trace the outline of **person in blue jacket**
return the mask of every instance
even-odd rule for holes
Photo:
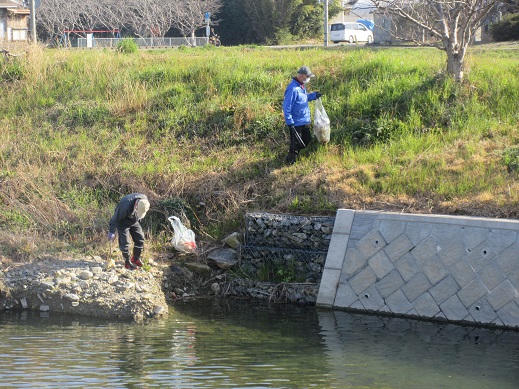
[[[108,238],[111,243],[115,238],[115,233],[117,229],[119,247],[125,262],[125,269],[134,270],[142,266],[140,259],[144,246],[144,234],[140,222],[145,216],[150,206],[149,202],[146,195],[139,193],[135,193],[124,196],[119,202],[109,223],[109,229]],[[132,257],[129,256],[130,246],[130,236],[134,244]]]
[[[307,93],[306,84],[315,76],[307,66],[302,66],[285,90],[283,106],[284,120],[289,130],[290,140],[289,152],[285,160],[287,164],[291,165],[296,161],[300,150],[306,147],[310,143],[312,136],[310,129],[311,117],[308,102],[318,99],[322,96],[320,92]]]

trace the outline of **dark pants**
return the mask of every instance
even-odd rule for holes
[[[133,241],[134,245],[133,251],[133,255],[136,260],[139,259],[141,254],[144,247],[144,236],[142,228],[139,222],[137,222],[132,225],[128,227],[118,227],[118,239],[119,247],[125,260],[129,260],[130,240],[130,236]]]
[[[295,129],[297,133],[301,139],[303,143],[303,145],[299,142],[295,134],[290,130],[290,145],[289,152],[291,153],[298,154],[300,150],[306,147],[310,142],[312,138],[312,134],[310,129],[310,125],[305,125],[301,126],[296,126]]]

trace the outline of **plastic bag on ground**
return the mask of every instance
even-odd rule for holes
[[[168,217],[168,219],[172,226],[174,230],[174,236],[171,242],[175,249],[179,251],[187,253],[191,253],[195,252],[197,247],[196,245],[194,232],[183,225],[179,218],[175,216]]]
[[[321,143],[326,143],[330,141],[330,121],[326,112],[323,106],[321,98],[317,98],[315,103],[314,124],[314,133],[317,139]]]

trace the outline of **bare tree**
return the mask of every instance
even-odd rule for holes
[[[68,39],[68,35],[65,31],[86,31],[103,28],[107,28],[111,30],[118,29],[122,26],[124,4],[116,0],[46,0],[41,3],[41,7],[37,11],[37,21],[39,29],[55,41],[62,41],[63,38]]]
[[[412,41],[418,44],[430,44],[423,36],[427,33],[432,40],[438,42],[437,46],[447,53],[447,73],[452,76],[458,81],[462,81],[466,55],[468,47],[473,41],[476,32],[493,9],[500,1],[494,0],[370,0],[377,9],[377,12],[394,17],[394,20],[400,20],[400,23],[392,23],[390,33],[398,39]],[[403,27],[406,23],[401,23],[402,20],[408,22],[406,27],[398,29],[399,25]],[[415,25],[418,29],[409,28],[409,24]],[[417,31],[422,33],[421,37],[416,36]]]
[[[204,15],[207,11],[213,14],[217,13],[221,7],[221,0],[177,0],[173,1],[155,0],[130,0],[126,2],[123,18],[125,25],[141,37],[164,37],[171,27],[177,28],[184,37],[191,35],[194,39],[195,31],[205,25]]]
[[[78,0],[72,0],[68,1],[62,0],[44,0],[41,4],[36,13],[36,18],[40,29],[42,29],[48,36],[51,41],[59,42],[65,35],[65,31],[74,29],[78,25],[79,19],[79,13],[77,12]]]
[[[99,6],[98,15],[98,23],[103,26],[107,29],[112,30],[121,30],[124,25],[124,19],[125,11],[126,7],[124,3],[119,0],[103,0],[98,2]]]
[[[181,1],[172,2],[173,12],[173,21],[172,26],[178,29],[184,37],[190,36],[194,39],[196,30],[206,25],[204,17],[205,13],[209,12],[213,15],[217,13],[221,7],[221,3],[220,0],[179,0]]]
[[[145,38],[152,36],[152,27],[155,22],[155,11],[158,0],[128,0],[122,12],[123,23],[126,27],[134,32],[137,36]]]
[[[160,1],[155,4],[154,13],[155,18],[154,23],[151,29],[152,36],[157,37],[164,37],[169,30],[172,26],[175,19],[176,9],[175,5],[176,1]]]
[[[215,15],[221,7],[221,0],[129,0],[125,1],[109,0],[45,0],[38,10],[37,19],[40,28],[54,40],[61,40],[67,30],[92,30],[103,27],[113,30],[124,26],[138,36],[143,37],[163,37],[173,25],[185,36],[194,36],[196,29],[205,26],[204,16],[207,11]]]
[[[100,2],[89,0],[76,1],[77,7],[76,11],[80,14],[79,15],[77,26],[77,30],[90,31],[96,29],[96,26],[100,26],[100,18],[102,7],[102,0]]]

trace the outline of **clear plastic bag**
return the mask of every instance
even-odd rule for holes
[[[321,98],[317,98],[315,103],[314,124],[314,133],[317,139],[321,143],[326,143],[330,141],[330,121],[322,103]]]
[[[194,232],[183,225],[179,218],[175,216],[168,217],[168,219],[172,226],[174,230],[174,236],[171,242],[175,249],[179,251],[187,253],[191,253],[195,252],[197,247],[196,245]]]

